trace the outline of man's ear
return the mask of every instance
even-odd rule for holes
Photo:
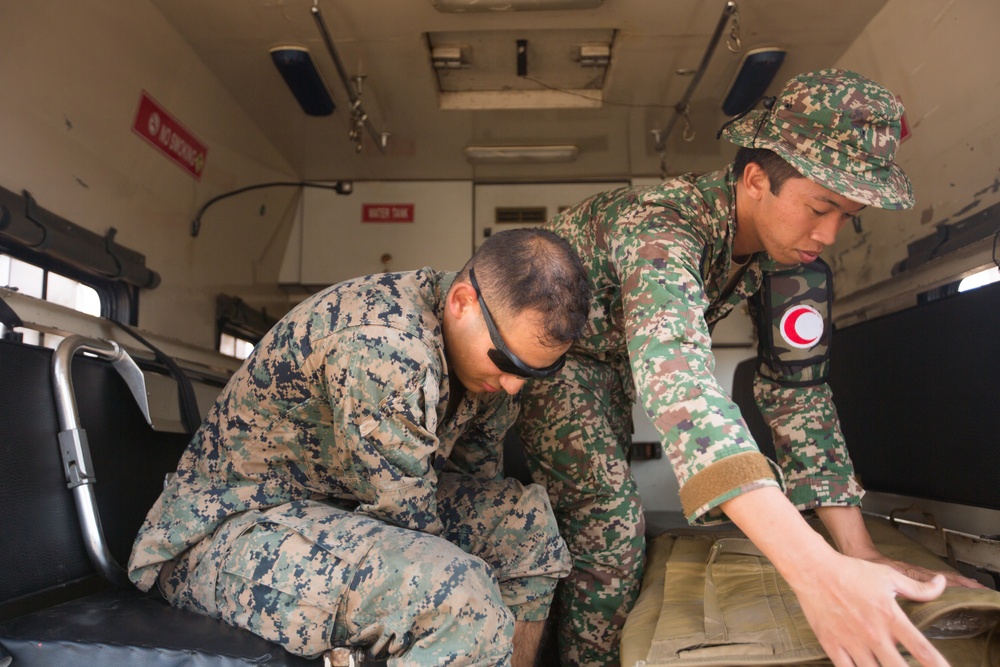
[[[471,283],[456,281],[449,292],[447,298],[446,307],[453,317],[460,318],[466,313],[479,306],[476,292]]]
[[[761,166],[755,162],[748,162],[745,168],[741,180],[745,191],[749,197],[755,201],[759,201],[762,198],[765,191],[770,191],[770,184],[768,176]]]

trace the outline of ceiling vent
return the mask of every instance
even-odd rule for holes
[[[471,163],[537,163],[570,162],[575,160],[579,153],[579,148],[574,145],[537,145],[535,146],[469,146],[464,149],[466,159]]]
[[[603,0],[432,0],[434,7],[441,12],[454,13],[500,11],[549,10],[568,10],[591,9],[601,6]]]
[[[517,224],[546,223],[547,219],[547,208],[543,206],[541,207],[499,207],[495,208],[495,223],[500,224],[510,223]]]
[[[601,108],[603,101],[603,87],[613,58],[615,29],[585,29],[466,31],[429,33],[427,37],[430,59],[438,83],[440,108],[464,110],[587,108]]]

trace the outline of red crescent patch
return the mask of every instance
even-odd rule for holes
[[[785,342],[794,347],[802,349],[813,347],[822,337],[824,326],[823,318],[817,310],[809,306],[799,305],[791,308],[782,315],[779,327],[781,335]]]

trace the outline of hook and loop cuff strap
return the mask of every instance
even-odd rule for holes
[[[686,482],[680,491],[680,499],[685,517],[691,521],[712,508],[719,503],[719,499],[739,488],[748,488],[752,485],[768,484],[774,482],[778,487],[782,486],[779,473],[767,457],[755,450],[731,455],[713,463],[697,473]]]

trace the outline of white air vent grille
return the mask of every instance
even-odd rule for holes
[[[547,221],[547,207],[497,207],[495,210],[495,222],[499,224],[502,223],[517,223],[521,224],[532,223],[543,223]]]

